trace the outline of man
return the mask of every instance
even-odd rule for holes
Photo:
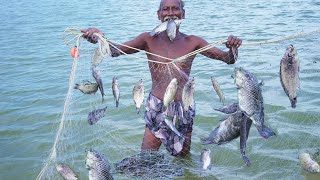
[[[184,155],[189,154],[191,142],[193,119],[195,115],[195,109],[190,107],[188,112],[180,113],[181,105],[182,90],[185,84],[188,80],[192,65],[195,55],[190,56],[181,61],[175,62],[175,67],[165,64],[157,63],[153,61],[164,62],[169,62],[169,60],[147,53],[147,58],[152,61],[149,65],[152,81],[152,89],[146,102],[146,109],[145,116],[146,126],[142,146],[142,150],[158,150],[162,142],[168,151],[173,155]],[[175,35],[173,39],[164,31],[152,36],[147,32],[141,34],[132,40],[125,43],[125,45],[147,51],[148,52],[172,59],[175,59],[208,45],[208,42],[201,38],[193,35],[187,35],[179,31],[179,26],[177,26]],[[232,35],[229,35],[226,45],[229,49],[228,53],[217,48],[213,47],[200,53],[209,58],[220,60],[228,64],[235,63],[238,48],[242,42],[240,39]],[[182,0],[161,0],[157,18],[163,22],[168,19],[182,20],[185,16],[184,3]],[[162,101],[167,87],[170,82],[175,77],[178,81],[178,86],[177,93],[174,100],[164,112],[162,107],[163,105]],[[175,133],[164,123],[162,114],[179,119],[176,123],[177,129],[183,136],[179,136]],[[86,30],[82,30],[86,39],[95,44],[97,38],[92,33],[98,33],[102,34],[102,32],[94,28],[90,28]],[[130,48],[118,45],[117,47],[122,51],[128,54],[135,53],[139,51]],[[112,48],[112,56],[115,57],[121,54],[121,53]]]

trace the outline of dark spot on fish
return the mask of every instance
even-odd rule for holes
[[[315,61],[313,61],[313,63],[318,63]]]

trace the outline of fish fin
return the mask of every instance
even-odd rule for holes
[[[74,89],[79,89],[79,87],[80,85],[76,83],[75,82]]]
[[[263,86],[264,85],[264,81],[262,79],[259,84],[259,86]]]
[[[264,138],[267,139],[271,137],[272,136],[276,136],[276,135],[271,129],[266,126],[256,126],[260,135]]]
[[[290,99],[291,106],[292,108],[296,108],[297,98],[298,97],[294,97],[296,98]]]
[[[138,115],[140,112],[140,108],[136,108],[137,112]]]
[[[246,166],[250,166],[251,164],[251,162],[247,156],[243,155],[242,158],[246,165]]]

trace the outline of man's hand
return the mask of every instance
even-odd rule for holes
[[[95,44],[98,42],[98,38],[95,34],[94,36],[94,33],[98,33],[102,35],[104,34],[99,30],[96,28],[89,28],[85,30],[81,30],[81,31],[83,34],[84,32],[83,37],[86,39],[90,42],[94,44]]]
[[[228,39],[226,43],[226,47],[230,49],[230,48],[234,47],[237,48],[241,46],[242,42],[243,41],[235,36],[231,35],[228,37]]]

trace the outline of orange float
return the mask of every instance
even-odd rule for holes
[[[75,47],[72,47],[70,51],[70,54],[74,59],[76,55],[76,52],[77,54],[77,57],[79,57],[79,51],[78,54],[77,51],[77,46],[73,46]]]

